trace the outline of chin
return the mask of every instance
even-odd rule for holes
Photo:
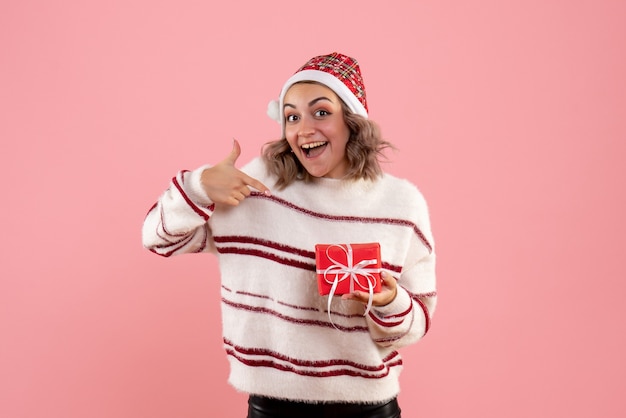
[[[311,170],[307,170],[310,175],[317,178],[321,178],[328,177],[329,173],[329,171],[328,170],[318,169],[315,169]]]

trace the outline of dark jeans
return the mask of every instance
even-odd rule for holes
[[[401,411],[396,399],[384,403],[376,404],[334,403],[320,403],[318,404],[280,400],[256,396],[250,396],[248,403],[249,405],[247,418],[401,418]]]

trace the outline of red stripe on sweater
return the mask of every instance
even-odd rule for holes
[[[235,291],[236,294],[249,296],[267,300],[271,300],[283,306],[293,309],[306,311],[317,312],[320,310],[316,307],[306,306],[300,306],[292,304],[287,303],[279,300],[276,300],[266,295],[258,294],[253,293],[245,291]],[[352,314],[346,314],[339,312],[330,312],[336,316],[346,318],[362,318],[363,314],[354,313]],[[226,291],[231,292],[233,291],[223,286],[221,287]],[[322,311],[327,314],[329,312],[325,309]]]
[[[189,243],[196,234],[184,236],[178,241],[170,241],[163,237],[157,231],[157,235],[165,241],[166,241],[166,244],[155,245],[151,251],[157,254],[165,257],[169,257]],[[202,240],[202,244],[193,252],[198,253],[203,252],[206,247],[208,230],[208,226],[206,223],[203,228],[204,236]]]
[[[315,264],[312,264],[297,260],[281,257],[275,254],[259,250],[234,247],[217,247],[217,251],[221,254],[233,254],[254,256],[266,259],[285,265],[310,271],[315,271]]]
[[[260,192],[252,191],[249,197],[265,199],[270,200],[296,211],[306,214],[306,215],[331,221],[355,222],[362,223],[378,223],[394,225],[405,226],[412,228],[420,240],[427,248],[430,253],[433,249],[431,244],[423,233],[416,224],[410,221],[402,219],[390,218],[361,217],[349,216],[338,216],[315,212],[299,206],[285,200],[272,195],[268,196]]]
[[[369,366],[357,363],[347,360],[336,359],[323,361],[318,361],[295,359],[266,349],[250,348],[246,348],[233,345],[229,340],[224,339],[225,349],[228,354],[244,364],[254,367],[271,367],[280,370],[306,376],[317,377],[350,376],[377,379],[388,375],[391,368],[397,366],[402,365],[402,361],[397,352],[393,352],[383,360],[383,364],[376,366]],[[256,360],[249,357],[270,357]],[[323,370],[331,367],[335,369],[332,370]]]
[[[312,261],[309,263],[293,260],[293,263],[288,262],[289,259],[275,255],[272,253],[259,250],[245,250],[238,247],[218,247],[218,252],[224,251],[224,253],[253,255],[266,258],[283,264],[290,265],[297,268],[303,268],[307,270],[315,271],[315,252],[286,245],[276,242],[248,236],[213,236],[214,243],[224,244],[233,243],[243,243],[256,245],[303,257],[309,258]],[[401,273],[403,267],[390,264],[386,262],[381,263],[382,268],[396,273]]]
[[[223,340],[224,344],[232,348],[236,351],[242,354],[264,356],[272,357],[295,365],[309,367],[349,366],[358,369],[366,371],[383,371],[386,365],[382,364],[376,366],[370,366],[358,363],[348,359],[313,360],[298,359],[264,348],[248,348],[240,346],[237,346],[231,341],[224,337]],[[382,360],[383,363],[388,363],[399,357],[399,353],[397,351],[393,351]]]
[[[215,236],[213,240],[217,243],[244,243],[262,246],[297,255],[314,259],[315,257],[315,252],[307,250],[300,249],[280,243],[249,236]]]
[[[402,319],[397,321],[391,322],[382,320],[371,311],[369,313],[369,317],[377,324],[383,327],[387,327],[389,328],[397,326],[402,324],[403,320]]]
[[[328,321],[317,320],[298,318],[286,315],[271,309],[263,307],[252,306],[246,304],[236,303],[225,298],[220,299],[225,304],[230,306],[233,308],[261,314],[267,314],[288,322],[302,325],[332,328],[336,328],[342,331],[349,332],[369,332],[367,326],[346,326],[335,324],[334,325]]]
[[[425,318],[425,326],[424,335],[429,331],[431,321],[429,311],[428,309],[422,300],[418,298],[413,299],[419,304],[423,311]]]
[[[409,304],[408,308],[404,311],[398,314],[389,315],[381,318],[374,314],[373,310],[369,312],[369,316],[374,322],[383,327],[392,327],[397,326],[402,324],[408,315],[412,313],[413,309],[413,305]],[[400,318],[395,321],[390,321],[391,318]]]
[[[411,304],[405,311],[398,314],[390,315],[384,317],[385,319],[390,318],[398,318],[405,317],[410,314],[413,308],[413,307]]]
[[[411,315],[409,320],[410,322],[406,328],[406,331],[402,333],[393,335],[389,335],[382,338],[375,338],[374,340],[375,342],[384,346],[389,345],[402,338],[408,334],[413,326],[415,316],[413,308],[411,310]]]
[[[175,176],[172,180],[172,182],[186,202],[198,215],[202,217],[205,221],[209,219],[209,215],[207,214],[192,201],[187,195],[182,187],[179,183],[177,178]]]
[[[157,234],[160,238],[165,240],[166,241],[174,243],[178,242],[180,241],[171,241],[167,238],[172,237],[176,237],[174,238],[183,237],[187,237],[189,233],[185,232],[184,232],[177,234],[171,233],[173,232],[168,231],[165,221],[165,213],[162,206],[160,208],[160,224],[161,228],[163,231],[167,236],[168,237],[164,237],[157,229]]]
[[[155,246],[152,251],[162,256],[166,257],[170,257],[174,253],[182,248],[191,240],[192,236],[188,236],[176,242],[168,242],[168,244],[160,245]]]
[[[281,371],[294,373],[299,375],[324,378],[325,377],[348,376],[372,379],[378,379],[386,377],[389,373],[391,368],[402,365],[402,360],[387,365],[384,373],[377,374],[375,375],[348,369],[339,369],[327,371],[323,371],[303,370],[270,360],[250,360],[237,355],[232,349],[226,349],[226,353],[236,359],[240,362],[250,367],[270,367]]]

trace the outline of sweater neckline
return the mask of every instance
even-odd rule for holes
[[[310,183],[303,186],[310,186],[323,189],[331,192],[352,195],[357,195],[371,191],[374,186],[379,179],[374,181],[363,179],[351,180],[353,179],[341,179],[321,177],[316,177]]]

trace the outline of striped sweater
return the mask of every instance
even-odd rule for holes
[[[298,181],[283,190],[273,190],[272,196],[254,192],[236,207],[217,205],[210,201],[200,185],[200,175],[206,166],[193,171],[181,171],[148,213],[143,226],[143,246],[162,256],[207,252],[218,256],[221,276],[221,301],[223,344],[230,364],[229,383],[240,391],[263,396],[312,402],[341,401],[366,403],[389,400],[399,393],[399,377],[403,364],[398,349],[419,340],[427,332],[436,303],[435,256],[426,201],[411,182],[386,174],[376,181],[348,181],[322,178],[310,183]],[[373,241],[381,243],[382,268],[398,279],[397,296],[389,305],[374,308],[364,317],[365,306],[357,302],[333,298],[329,320],[326,297],[317,291],[314,248],[316,243],[356,243]],[[241,170],[272,188],[275,181],[268,173],[261,158],[256,158]]]

